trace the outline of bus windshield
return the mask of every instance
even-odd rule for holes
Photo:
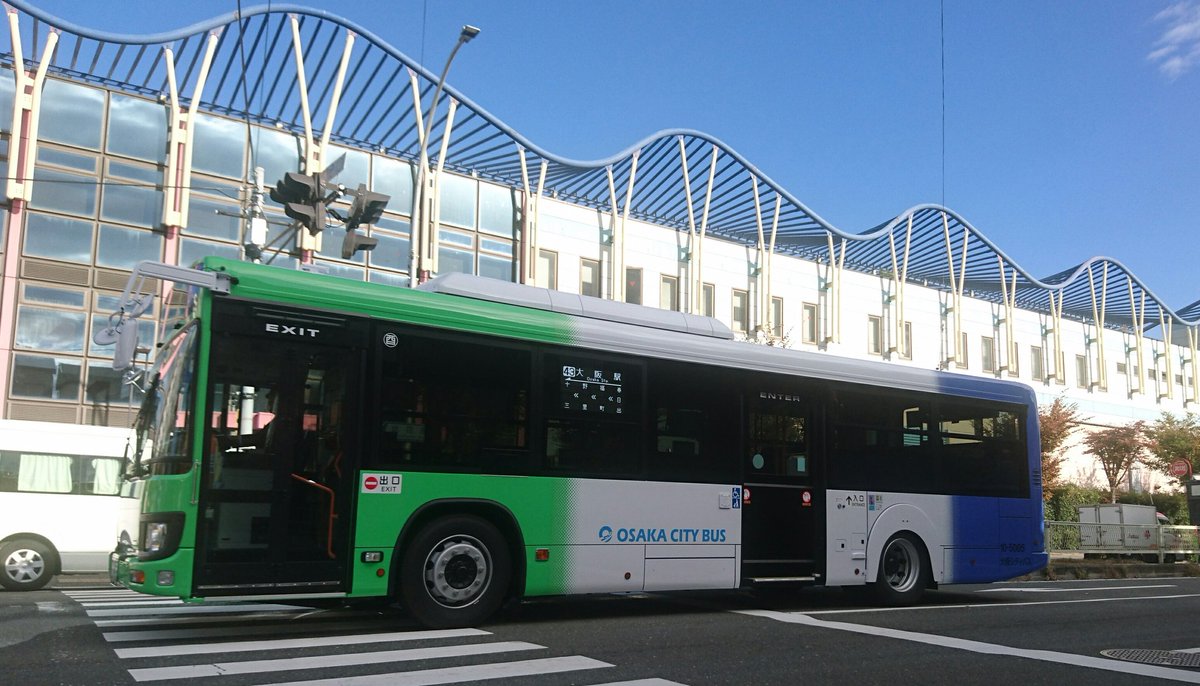
[[[192,387],[194,374],[196,326],[194,321],[182,329],[165,344],[150,375],[150,381],[136,423],[137,444],[132,469],[134,475],[186,473],[190,469],[191,461],[187,440],[192,422]]]

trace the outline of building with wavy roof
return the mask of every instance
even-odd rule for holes
[[[0,411],[3,418],[121,426],[129,423],[138,393],[111,372],[111,350],[91,343],[135,263],[149,259],[184,265],[209,253],[239,258],[261,247],[263,261],[407,287],[431,274],[456,271],[714,316],[754,341],[1024,381],[1047,403],[1063,394],[1097,425],[1110,425],[1195,410],[1199,397],[1200,301],[1174,309],[1117,259],[1099,256],[1046,277],[1029,274],[995,241],[950,208],[919,204],[863,232],[833,227],[736,150],[706,133],[684,129],[660,131],[606,158],[587,161],[557,156],[508,126],[448,83],[438,100],[438,76],[365,28],[323,11],[285,5],[249,9],[176,30],[137,36],[100,32],[50,16],[24,0],[9,0],[0,87],[0,154],[5,180],[0,299]],[[383,218],[364,230],[379,242],[373,251],[342,259],[335,225],[316,237],[294,227],[268,199],[261,211],[269,221],[265,238],[249,231],[258,184],[272,185],[287,172],[328,172],[351,190],[361,184],[391,197]],[[1088,478],[1086,460],[1074,476]]]

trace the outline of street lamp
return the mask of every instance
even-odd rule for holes
[[[418,176],[417,211],[414,211],[414,233],[410,258],[410,287],[418,284],[419,258],[425,246],[432,244],[433,227],[428,225],[428,219],[425,215],[428,201],[427,194],[428,141],[432,131],[433,119],[444,83],[453,59],[460,48],[479,34],[480,28],[469,25],[464,25],[456,42],[448,57],[437,83],[434,95],[425,119],[424,130],[420,141],[419,158],[420,167]]]

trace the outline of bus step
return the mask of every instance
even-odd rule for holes
[[[814,576],[781,576],[779,577],[755,577],[747,578],[746,581],[753,584],[790,583],[815,582],[818,578]]]

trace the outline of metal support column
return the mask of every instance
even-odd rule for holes
[[[1104,391],[1108,390],[1105,354],[1104,336],[1106,315],[1108,262],[1104,261],[1102,269],[1100,294],[1098,298],[1092,266],[1088,266],[1088,275],[1095,332],[1089,343],[1096,343],[1096,373],[1090,385]]]
[[[712,195],[715,179],[719,149],[714,143],[711,149],[709,171],[706,186],[705,198],[702,212],[694,263],[694,311],[705,315],[703,297],[703,254]]]
[[[24,214],[32,193],[42,90],[48,68],[59,38],[59,31],[53,30],[49,33],[33,77],[25,71],[17,10],[8,8],[8,19],[14,64],[13,73],[16,81],[9,148],[9,171],[6,189],[10,202],[4,233],[5,244],[3,273],[0,279],[0,382],[0,417],[6,416],[9,384],[9,372],[16,315],[20,247],[23,236]]]
[[[895,240],[894,232],[889,232],[888,238],[892,269],[891,274],[891,286],[888,300],[889,310],[892,326],[891,340],[888,349],[889,357],[895,354],[904,356],[912,353],[902,348],[905,343],[904,332],[904,293],[907,277],[913,225],[913,216],[910,212],[907,222],[902,257],[898,258]]]
[[[950,234],[948,227],[948,219],[946,213],[941,213],[952,297],[950,308],[952,314],[949,347],[953,351],[953,355],[946,358],[946,364],[953,363],[959,366],[964,366],[968,363],[960,346],[962,328],[962,299],[964,287],[967,259],[969,234],[966,228],[963,229],[963,241],[960,271],[956,274]]]

